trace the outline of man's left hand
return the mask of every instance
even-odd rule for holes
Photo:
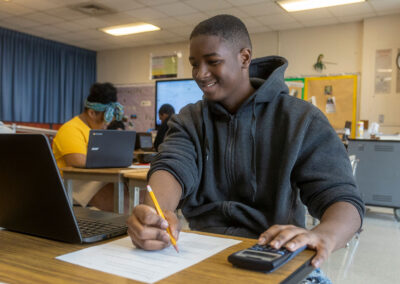
[[[320,267],[323,262],[325,261],[335,248],[335,244],[333,239],[324,233],[318,231],[317,227],[312,231],[292,225],[273,225],[268,230],[261,234],[258,240],[258,244],[263,245],[267,244],[276,249],[284,247],[290,251],[294,251],[303,246],[307,245],[308,248],[316,250],[316,254],[311,263],[316,268]]]

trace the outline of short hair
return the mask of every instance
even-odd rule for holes
[[[117,91],[113,84],[106,82],[108,83],[96,83],[91,86],[89,96],[87,97],[87,101],[92,102],[106,104],[117,101]]]
[[[125,130],[125,126],[123,122],[122,121],[114,120],[107,126],[107,129],[112,130],[118,129],[122,129]]]
[[[175,111],[172,105],[168,104],[163,104],[160,108],[158,112],[160,113],[158,114],[167,114],[168,116],[172,116],[170,115],[175,114]]]
[[[194,28],[190,36],[190,40],[191,39],[199,35],[210,35],[217,36],[232,44],[232,46],[237,48],[239,51],[244,48],[248,48],[252,49],[252,45],[248,31],[244,23],[238,18],[234,16],[230,15],[223,14],[212,17],[201,22]]]

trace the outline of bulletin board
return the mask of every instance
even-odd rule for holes
[[[285,82],[289,89],[289,93],[290,95],[301,99],[306,99],[304,98],[305,94],[305,78],[285,78]]]
[[[127,130],[134,130],[138,132],[145,132],[155,127],[155,109],[154,105],[155,101],[155,84],[145,84],[143,85],[117,86],[117,96],[118,100],[124,107],[124,116],[127,120],[125,124]]]
[[[354,139],[355,133],[357,101],[357,75],[344,75],[342,76],[320,77],[310,77],[305,80],[306,90],[306,94],[304,99],[311,101],[311,99],[322,112],[326,115],[334,129],[343,129],[346,121],[351,121],[352,123],[351,135]]]

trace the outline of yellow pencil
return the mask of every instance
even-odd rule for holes
[[[147,185],[147,190],[154,204],[156,210],[159,215],[165,220],[166,220],[164,215],[162,211],[154,194],[150,185]],[[176,241],[172,234],[169,225],[166,229],[170,237],[171,241],[172,244],[177,252],[179,252],[176,242]]]

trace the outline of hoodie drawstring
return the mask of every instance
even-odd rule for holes
[[[251,168],[251,179],[250,181],[253,192],[252,199],[253,203],[255,201],[257,190],[256,169],[256,118],[256,103],[257,102],[253,101],[252,110],[251,132],[251,136],[253,147],[252,147]]]

